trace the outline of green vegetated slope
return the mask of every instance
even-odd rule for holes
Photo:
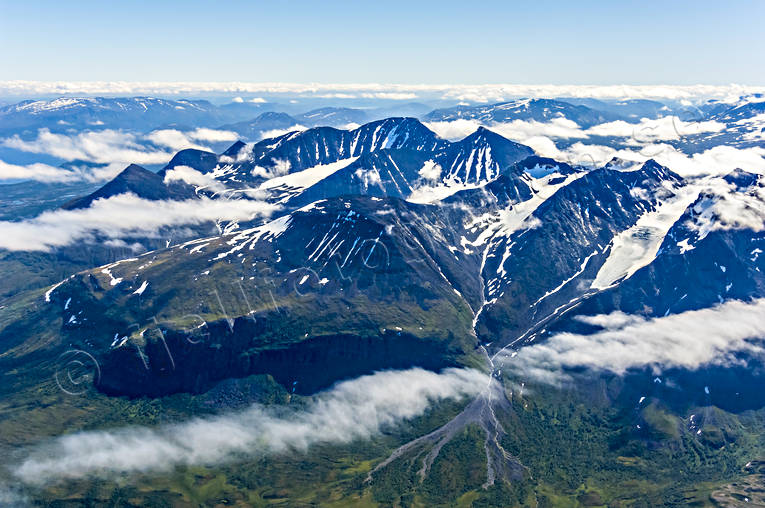
[[[741,481],[758,481],[744,467],[765,453],[765,439],[761,431],[765,418],[765,410],[732,414],[713,407],[691,408],[679,413],[659,398],[651,397],[639,408],[624,404],[619,398],[624,390],[611,380],[592,378],[589,384],[566,388],[526,385],[523,395],[507,390],[511,405],[499,417],[507,433],[501,444],[525,466],[522,480],[482,488],[486,478],[485,434],[473,425],[465,428],[444,446],[426,477],[419,478],[422,455],[404,455],[374,475],[371,482],[366,482],[368,473],[397,446],[434,430],[454,417],[467,401],[440,403],[425,414],[374,438],[345,445],[316,445],[307,451],[255,456],[216,466],[181,467],[172,472],[129,475],[110,480],[88,479],[64,482],[29,491],[44,506],[531,506],[717,506],[734,498]],[[53,380],[6,398],[0,413],[0,437],[8,457],[18,456],[18,447],[66,431],[120,427],[127,424],[157,426],[201,415],[235,410],[253,402],[268,404],[300,404],[302,397],[292,396],[269,376],[256,376],[222,383],[205,393],[134,399],[106,396],[92,389],[78,396],[62,394]],[[689,414],[706,415],[701,434],[689,425]],[[601,396],[606,386],[610,396]]]

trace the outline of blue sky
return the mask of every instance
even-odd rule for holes
[[[0,80],[248,81],[253,82],[413,83],[690,84],[765,84],[765,1],[722,2],[700,1],[587,2],[547,1],[525,2],[495,1],[412,1],[352,2],[292,0],[264,2],[86,1],[0,1]]]

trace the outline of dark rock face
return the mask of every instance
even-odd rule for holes
[[[170,162],[162,169],[158,173],[161,177],[168,171],[180,166],[187,166],[203,173],[207,173],[213,170],[218,165],[218,157],[215,153],[194,149],[182,150],[174,155]]]
[[[562,306],[587,293],[587,286],[583,287],[573,279],[592,280],[608,256],[607,247],[615,235],[633,226],[642,215],[653,210],[656,204],[655,192],[664,193],[662,182],[677,182],[680,178],[653,162],[648,162],[640,170],[628,172],[606,169],[593,170],[560,189],[536,209],[527,220],[536,227],[525,228],[508,235],[496,235],[487,246],[488,252],[482,273],[486,286],[485,300],[492,302],[481,315],[476,327],[479,335],[489,340],[499,337],[506,342],[518,337]],[[503,194],[495,193],[497,202],[507,201]],[[636,187],[646,190],[642,193],[633,192]],[[485,188],[501,181],[502,177]]]
[[[318,165],[327,164],[384,149],[405,149],[432,152],[449,145],[414,118],[391,118],[369,123],[350,131],[336,129],[331,127],[319,127],[300,132],[291,133],[272,139],[264,140],[254,145],[248,161],[235,166],[235,173],[246,179],[254,166],[271,167],[276,160],[289,165],[289,172],[295,172]]]
[[[68,210],[80,209],[89,207],[94,201],[125,193],[132,193],[144,199],[153,200],[177,200],[190,199],[196,197],[193,187],[182,183],[165,184],[162,175],[155,173],[135,164],[131,164],[111,181],[90,195],[65,203],[61,208]]]
[[[346,195],[369,195],[367,196],[405,198],[409,196],[415,187],[420,176],[418,172],[431,157],[432,153],[401,149],[382,149],[382,150],[362,155],[355,161],[305,190],[289,201],[289,206],[300,207],[317,200]]]
[[[765,233],[758,234],[746,229],[713,231],[701,240],[694,243],[692,250],[685,250],[676,244],[689,237],[681,223],[672,228],[666,238],[655,261],[636,273],[617,287],[592,297],[581,305],[580,312],[587,314],[609,313],[617,310],[657,317],[668,314],[709,307],[728,299],[747,300],[759,297],[765,293],[765,258],[757,253],[765,248]]]
[[[569,175],[583,170],[583,168],[576,168],[564,162],[559,162],[551,158],[536,156],[538,155],[532,155],[515,164],[512,169],[517,172],[524,172],[528,174],[533,178],[538,178],[549,174],[556,173],[563,175]]]
[[[740,169],[736,169],[723,177],[725,181],[735,186],[738,191],[743,191],[755,185],[757,185],[761,177],[757,174],[748,172]]]
[[[479,127],[474,133],[461,140],[452,144],[433,160],[444,168],[445,178],[465,183],[479,184],[493,180],[501,173],[519,161],[531,156],[534,152],[529,147],[511,141],[483,127]]]
[[[268,327],[261,319],[237,318],[231,330],[225,322],[209,323],[209,337],[203,341],[190,340],[184,333],[165,330],[163,340],[150,341],[141,351],[135,348],[119,348],[102,357],[102,374],[97,388],[110,395],[143,396],[157,397],[180,392],[203,393],[223,379],[244,377],[254,374],[269,374],[279,383],[295,393],[310,394],[328,387],[336,381],[371,373],[377,370],[417,367],[435,370],[458,364],[441,342],[422,339],[401,332],[390,332],[375,336],[334,335],[314,337],[277,348],[262,348],[258,335]]]
[[[432,208],[389,199],[355,198],[335,199],[292,214],[250,232],[209,239],[210,244],[197,254],[190,245],[159,251],[150,258],[129,260],[107,269],[77,275],[57,290],[50,305],[60,313],[61,333],[66,343],[92,352],[102,366],[98,388],[109,394],[158,396],[179,392],[200,392],[229,377],[269,374],[289,388],[297,380],[296,390],[309,393],[346,378],[386,368],[422,367],[436,369],[458,364],[476,346],[470,330],[470,308],[461,295],[474,302],[478,289],[464,270],[477,270],[475,258],[455,259],[443,245],[454,240],[447,227],[443,238],[427,239],[434,223],[447,224]],[[189,316],[204,324],[202,337],[184,332]]]

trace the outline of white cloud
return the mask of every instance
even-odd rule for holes
[[[411,100],[417,98],[417,94],[409,92],[377,92],[373,93],[363,93],[360,95],[364,98],[382,99],[393,100]]]
[[[609,136],[631,138],[637,143],[652,143],[657,141],[678,140],[686,136],[708,132],[720,132],[726,128],[725,124],[716,121],[688,122],[682,120],[675,116],[669,116],[656,119],[643,118],[637,123],[629,123],[622,120],[600,124],[587,129],[584,137],[591,136]],[[553,134],[544,134],[553,136]]]
[[[251,176],[262,177],[268,179],[286,175],[290,172],[291,164],[289,160],[275,159],[271,159],[272,165],[269,169],[261,166],[255,166],[251,171]]]
[[[559,139],[584,139],[594,136],[631,138],[634,144],[639,146],[659,141],[678,140],[685,136],[707,132],[719,132],[725,129],[725,125],[716,121],[693,122],[685,122],[673,116],[656,119],[643,118],[637,123],[629,123],[622,120],[600,124],[584,130],[575,122],[564,117],[557,117],[547,122],[516,120],[509,122],[482,122],[471,119],[459,119],[451,121],[426,122],[425,125],[443,138],[453,140],[462,138],[474,132],[479,126],[483,126],[513,141],[524,143],[528,140],[543,137]]]
[[[494,123],[487,126],[490,129],[507,138],[520,142],[529,138],[540,136],[566,139],[569,138],[586,138],[587,134],[582,131],[576,122],[562,117],[557,117],[547,122],[515,120],[510,122],[498,123]]]
[[[443,181],[429,182],[425,180],[421,180],[419,185],[414,188],[411,193],[406,199],[409,202],[421,204],[434,203],[443,200],[459,191],[463,190],[476,188],[481,185],[477,183],[469,184],[463,183],[447,177]]]
[[[245,144],[241,146],[235,157],[224,155],[219,156],[219,164],[230,164],[236,162],[244,162],[251,161],[253,157],[252,152],[255,142],[245,143]]]
[[[421,415],[436,401],[478,395],[491,382],[488,377],[474,370],[464,369],[448,369],[439,374],[416,368],[404,371],[386,371],[340,383],[313,398],[301,409],[255,405],[244,412],[208,418],[199,418],[183,423],[156,428],[132,427],[114,430],[80,432],[59,437],[51,443],[34,448],[25,460],[14,468],[15,476],[27,484],[43,484],[61,480],[93,476],[110,477],[138,472],[167,471],[181,465],[210,464],[221,463],[241,455],[279,453],[291,450],[304,451],[318,443],[347,443],[354,440],[367,439],[401,422]]]
[[[572,164],[576,164],[591,167],[598,167],[603,165],[613,158],[618,157],[628,160],[637,160],[641,162],[650,158],[649,156],[642,156],[630,150],[618,150],[608,146],[587,144],[580,142],[575,143],[564,150],[559,150],[554,143],[544,145],[538,142],[538,146],[543,146],[548,151],[538,152],[543,156],[555,158],[557,160],[566,161]]]
[[[710,98],[734,103],[742,96],[765,92],[764,86],[727,85],[691,85],[685,86],[663,85],[534,85],[508,84],[472,85],[446,84],[386,84],[382,83],[344,84],[251,83],[245,82],[128,82],[120,81],[72,82],[49,82],[16,80],[0,82],[0,96],[77,95],[201,95],[216,93],[238,96],[249,94],[276,96],[302,95],[315,96],[330,94],[366,94],[373,97],[402,100],[426,96],[458,101],[481,102],[495,102],[523,97],[575,97],[609,99],[665,99],[697,103]]]
[[[698,154],[694,154],[691,158],[692,163],[696,165],[700,172],[716,173],[726,173],[734,169],[739,168],[752,172],[761,174],[765,173],[765,148],[759,147],[754,147],[743,149],[722,145],[720,145]]]
[[[23,165],[10,164],[0,160],[0,180],[18,179],[23,180],[34,180],[42,182],[63,182],[84,181],[97,182],[110,179],[117,175],[124,168],[124,164],[116,163],[103,167],[92,168],[85,166],[76,166],[69,169],[38,163]]]
[[[114,248],[127,248],[134,252],[134,253],[138,253],[147,250],[140,242],[129,243],[123,240],[119,239],[110,239],[103,242],[103,245]]]
[[[307,129],[307,127],[299,124],[297,124],[284,129],[274,129],[261,132],[261,140],[266,139],[275,138],[291,132],[299,131],[303,131]]]
[[[722,145],[716,146],[699,153],[688,155],[670,145],[662,143],[647,144],[635,149],[616,149],[609,146],[577,142],[564,149],[559,149],[553,140],[545,137],[527,138],[524,143],[534,149],[537,154],[573,164],[599,168],[615,157],[642,163],[649,159],[653,159],[680,175],[686,177],[710,175],[724,175],[735,169],[740,168],[750,172],[761,174],[765,173],[765,149],[760,147],[738,148]]]
[[[732,300],[714,307],[657,318],[648,318],[616,312],[606,315],[577,317],[580,321],[601,327],[600,331],[591,334],[559,333],[540,343],[521,348],[514,357],[502,356],[501,361],[503,368],[520,376],[548,382],[558,382],[568,378],[563,368],[585,368],[622,374],[633,368],[652,367],[657,373],[662,369],[678,367],[692,370],[707,365],[731,365],[739,362],[734,355],[743,352],[759,356],[765,352],[760,343],[765,337],[765,299],[758,299],[751,302]]]
[[[765,188],[757,186],[753,187],[746,192],[739,192],[723,182],[719,182],[702,193],[701,199],[694,205],[691,226],[699,232],[699,239],[703,238],[712,231],[724,229],[750,229],[756,232],[761,232],[765,230]]]
[[[325,94],[312,95],[316,98],[335,99],[354,99],[358,97],[354,94],[342,93],[329,93]],[[311,97],[311,95],[306,95],[303,97]]]
[[[210,150],[205,146],[199,146],[194,143],[198,141],[203,142],[230,142],[238,140],[238,134],[232,131],[219,130],[206,128],[198,128],[192,131],[181,131],[174,129],[163,129],[150,132],[145,138],[158,145],[166,146],[176,151],[187,148],[194,148],[204,150]]]
[[[339,126],[338,128],[342,130],[354,130],[360,127],[362,125],[354,122],[349,122],[349,123]]]
[[[497,123],[487,126],[493,131],[509,139],[518,140],[525,140],[532,137],[542,136],[556,138],[586,138],[587,136],[579,127],[576,122],[563,117],[558,117],[546,122],[538,122],[534,120],[525,121],[523,120],[514,120],[511,122]]]
[[[169,183],[177,181],[181,181],[199,188],[206,188],[218,192],[223,192],[226,188],[224,184],[214,178],[211,173],[203,173],[188,166],[180,165],[170,170],[165,173],[164,183]]]
[[[459,140],[473,133],[483,124],[479,121],[470,119],[458,119],[453,121],[445,121],[429,122],[423,123],[427,128],[434,132],[440,137],[447,140]]]
[[[192,131],[186,132],[186,135],[191,139],[204,142],[232,142],[238,140],[238,133],[231,131],[221,130],[206,128],[198,128]]]
[[[135,134],[117,130],[86,131],[72,135],[53,133],[46,129],[39,129],[36,138],[30,141],[24,140],[17,135],[3,140],[2,145],[31,153],[45,153],[64,160],[82,160],[100,163],[110,163],[114,162],[144,164],[158,164],[167,162],[172,156],[171,152],[160,150],[154,147],[149,147]]]
[[[207,147],[198,145],[192,142],[190,138],[183,132],[173,129],[163,129],[153,131],[146,135],[147,140],[156,145],[167,147],[175,151],[186,148],[190,148],[203,150],[207,150]]]
[[[451,140],[461,139],[473,133],[478,127],[483,126],[511,140],[522,143],[529,139],[541,136],[559,138],[586,138],[587,134],[574,122],[563,117],[557,117],[548,122],[517,120],[509,122],[495,122],[483,123],[477,120],[469,119],[459,119],[451,121],[441,121],[424,123],[427,127],[443,138]]]
[[[267,102],[266,100],[260,97],[256,97],[246,100],[239,96],[232,98],[232,102],[237,103],[242,103],[246,102],[258,104]]]
[[[154,236],[161,227],[174,227],[186,225],[195,225],[217,220],[242,221],[269,215],[279,209],[276,205],[250,200],[209,199],[205,198],[183,201],[157,201],[145,200],[129,193],[97,200],[88,208],[75,210],[59,210],[47,211],[34,218],[16,222],[0,221],[0,249],[28,251],[32,250],[45,251],[79,241],[87,241],[97,234],[112,239],[119,239]]]
[[[568,97],[606,99],[645,99],[686,101],[690,104],[697,103],[710,99],[716,99],[731,103],[735,102],[742,96],[762,92],[765,88],[761,86],[725,85],[720,86],[702,85],[677,86],[673,85],[529,85],[498,84],[496,85],[465,85],[457,86],[443,85],[440,90],[443,98],[477,103],[500,102],[521,97],[536,97],[545,98]]]
[[[381,186],[382,181],[378,170],[370,170],[358,169],[353,173],[358,179],[362,181],[365,189],[374,186]]]
[[[451,140],[461,139],[473,133],[478,127],[483,126],[509,139],[527,145],[539,155],[574,164],[592,167],[600,167],[615,157],[638,162],[654,159],[682,176],[716,175],[725,174],[737,168],[756,173],[765,173],[765,147],[738,148],[725,145],[719,145],[689,156],[662,140],[677,140],[686,135],[703,132],[718,132],[726,126],[717,122],[685,122],[675,117],[667,117],[655,120],[643,119],[636,125],[621,121],[602,124],[583,131],[574,121],[561,117],[548,122],[525,121],[519,120],[502,123],[485,123],[470,119],[425,123],[427,127],[443,138]],[[629,138],[633,147],[621,149],[584,142],[592,135]],[[582,139],[562,149],[557,146],[556,139]]]
[[[156,130],[144,135],[118,130],[85,131],[74,134],[53,133],[48,129],[40,129],[34,139],[26,140],[17,135],[2,140],[2,145],[26,152],[47,154],[66,161],[80,160],[98,163],[123,165],[133,163],[146,165],[167,163],[177,151],[188,148],[193,148],[210,151],[209,147],[197,142],[233,142],[239,137],[235,132],[203,128],[198,128],[191,131],[184,132],[173,129]],[[31,175],[44,175],[52,172],[41,165],[30,165],[27,172]],[[76,179],[77,173],[64,174],[59,168],[60,181]],[[0,172],[9,174],[19,172],[21,166],[1,168]],[[100,179],[89,177],[87,173],[83,173],[83,179]]]
[[[440,178],[442,171],[442,167],[438,164],[431,160],[427,160],[424,164],[422,168],[418,172],[419,176],[424,180],[432,182],[440,180]]]

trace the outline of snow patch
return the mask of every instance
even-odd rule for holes
[[[140,287],[133,292],[134,295],[142,295],[148,286],[148,281],[143,281],[143,282]]]

